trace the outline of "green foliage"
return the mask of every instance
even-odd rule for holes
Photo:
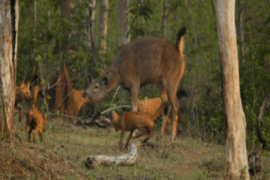
[[[184,25],[188,28],[185,37],[185,46],[184,51],[186,59],[186,68],[181,87],[187,90],[189,97],[185,100],[180,100],[181,113],[186,121],[192,126],[187,134],[220,143],[224,143],[224,121],[219,59],[218,41],[215,16],[211,1],[180,1],[174,0],[168,1],[167,18],[167,33],[164,37],[161,31],[163,5],[162,0],[153,1],[147,0],[132,0],[130,4],[130,30],[131,40],[150,35],[162,36],[175,44],[177,31]],[[108,33],[106,37],[107,41],[107,48],[102,60],[99,56],[99,19],[100,15],[99,0],[95,8],[96,16],[93,25],[93,37],[95,44],[94,53],[89,40],[90,18],[88,14],[90,0],[76,1],[75,8],[68,9],[69,16],[64,17],[61,12],[62,0],[36,1],[36,15],[34,14],[33,7],[34,0],[30,1],[21,1],[18,44],[17,85],[22,81],[29,81],[33,66],[37,66],[37,73],[42,76],[45,81],[49,82],[54,74],[60,70],[62,61],[65,60],[75,89],[84,90],[87,86],[85,79],[87,73],[96,78],[104,68],[103,63],[109,68],[119,49],[119,0],[110,0],[108,12]],[[248,142],[256,140],[256,131],[257,117],[263,100],[270,92],[270,41],[270,16],[269,5],[266,1],[244,0],[242,4],[244,44],[244,52],[239,54],[240,86],[242,102],[247,122]],[[130,98],[127,92],[120,89],[112,102],[116,89],[107,95],[97,106],[97,111],[101,112],[111,107],[130,104]],[[143,99],[146,95],[150,98],[160,97],[158,90],[155,86],[142,88],[138,98]],[[270,125],[269,113],[265,113],[264,118],[264,133],[266,140],[270,139],[269,129]],[[75,51],[71,54],[69,50]],[[89,109],[90,105],[85,108]]]

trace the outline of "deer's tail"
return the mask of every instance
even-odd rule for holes
[[[184,26],[178,31],[177,35],[176,44],[176,46],[181,56],[183,55],[184,38],[184,34],[186,33],[186,29],[188,29]]]
[[[155,113],[152,117],[153,121],[154,120],[161,115],[159,114],[162,114],[162,116],[166,116],[168,114],[169,108],[170,106],[168,101],[166,101],[162,102],[162,103]]]

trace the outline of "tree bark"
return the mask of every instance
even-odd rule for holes
[[[105,63],[104,60],[104,55],[106,52],[106,46],[107,40],[106,42],[107,31],[108,13],[108,0],[101,0],[100,5],[100,13],[101,13],[100,17],[100,21],[99,28],[100,26],[99,37],[99,46],[100,48],[99,55],[103,65],[103,67]]]
[[[240,94],[239,77],[238,57],[237,48],[236,36],[235,21],[235,0],[229,0],[225,1],[221,0],[217,0],[215,8],[218,34],[219,42],[221,71],[222,85],[223,94],[224,112],[225,123],[228,127],[225,127],[226,145],[226,150],[224,170],[224,179],[249,179],[247,156],[246,145],[246,121],[244,112],[243,112]]]
[[[122,45],[123,45],[129,42],[130,40],[130,35],[129,37],[128,33],[130,29],[129,22],[129,0],[120,0],[120,35],[119,44]]]
[[[167,0],[163,0],[163,13],[162,20],[162,24],[161,29],[164,37],[166,34],[167,20]]]
[[[0,40],[0,45],[1,43],[0,50],[0,67],[1,79],[0,86],[1,98],[0,102],[1,106],[0,115],[0,132],[5,134],[6,138],[10,138],[11,132],[11,128],[13,120],[15,99],[16,79],[17,57],[17,42],[18,36],[19,14],[19,0],[4,0],[0,2],[0,35],[1,33]]]

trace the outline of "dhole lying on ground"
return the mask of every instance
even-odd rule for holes
[[[138,110],[142,112],[148,112],[151,116],[155,114],[156,113],[160,118],[163,114],[163,112],[162,111],[158,112],[158,110],[161,104],[162,104],[162,100],[161,98],[157,98],[149,99],[146,97],[144,99],[139,101],[138,104]],[[171,122],[171,121],[169,118],[170,108],[169,111],[166,117],[163,118],[162,126],[161,130],[161,134],[159,138],[161,139],[163,136],[166,128],[169,129]],[[187,97],[187,92],[181,89],[177,91],[177,99],[179,99],[183,97]]]
[[[182,27],[178,32],[176,39],[176,45],[162,38],[156,37],[144,37],[127,44],[122,47],[115,59],[111,67],[101,75],[100,79],[93,80],[87,89],[83,94],[84,99],[88,97],[92,102],[98,102],[108,93],[119,85],[130,92],[131,98],[131,103],[132,111],[137,111],[138,96],[140,88],[148,84],[156,84],[162,97],[163,101],[169,101],[174,113],[174,122],[172,140],[173,141],[177,132],[177,126],[179,106],[176,96],[177,89],[183,76],[185,67],[185,63],[183,51],[184,35],[186,31],[186,27]]]
[[[143,141],[143,143],[147,142],[153,135],[154,123],[155,125],[154,121],[159,115],[160,117],[160,112],[164,112],[163,116],[167,115],[169,107],[169,103],[167,102],[163,102],[158,109],[155,114],[151,115],[147,112],[125,112],[120,116],[119,117],[115,111],[113,111],[112,115],[113,119],[113,123],[116,131],[120,130],[121,134],[119,146],[120,146],[120,150],[122,150],[122,144],[123,138],[125,131],[129,131],[131,133],[130,134],[126,142],[125,149],[127,149],[130,140],[135,129],[141,128],[145,129],[143,130],[133,138],[137,138],[140,137],[144,135],[148,135]]]
[[[23,115],[23,110],[19,103],[24,100],[30,101],[32,98],[30,88],[30,83],[29,81],[26,85],[23,81],[18,88],[17,86],[16,89],[15,104],[15,108],[19,111],[20,115],[19,113],[19,121],[20,123]]]

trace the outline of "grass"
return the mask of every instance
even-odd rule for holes
[[[173,145],[167,146],[170,142],[170,136],[165,136],[161,141],[155,140],[159,133],[156,129],[154,137],[149,141],[160,146],[156,148],[146,147],[138,147],[138,157],[135,165],[128,166],[112,165],[102,166],[97,170],[91,170],[84,167],[83,161],[90,155],[107,155],[114,156],[124,154],[119,150],[118,145],[120,138],[120,133],[115,132],[113,128],[102,129],[95,127],[90,128],[78,126],[68,123],[57,121],[48,121],[48,128],[44,135],[44,141],[41,143],[37,137],[38,143],[36,144],[26,142],[24,121],[23,123],[14,122],[14,126],[17,130],[17,134],[22,140],[13,139],[13,143],[9,143],[4,146],[4,142],[0,147],[0,157],[7,157],[1,161],[5,162],[8,161],[12,163],[5,165],[4,170],[0,168],[0,178],[9,179],[21,177],[24,179],[46,179],[50,178],[61,179],[155,179],[183,179],[187,180],[200,179],[223,179],[223,165],[225,148],[221,146],[206,146],[204,142],[187,137],[178,137]],[[265,152],[261,161],[263,171],[255,179],[270,179],[270,168],[268,164],[270,164],[270,157],[269,153]],[[132,139],[130,143],[139,143],[142,139]],[[128,133],[126,133],[124,139],[126,140]],[[16,171],[15,168],[22,168]],[[20,177],[18,171],[22,173]]]

